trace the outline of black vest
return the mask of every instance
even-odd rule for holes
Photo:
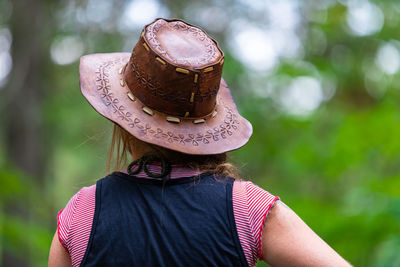
[[[96,182],[96,201],[94,218],[89,242],[81,266],[231,266],[248,266],[239,240],[233,215],[232,196],[233,179],[211,174],[204,174],[200,176],[165,180],[136,178],[120,172],[116,172]]]

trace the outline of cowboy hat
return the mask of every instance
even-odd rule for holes
[[[252,125],[239,114],[228,87],[222,77],[222,71],[224,56],[217,43],[201,29],[178,19],[158,19],[145,26],[136,45],[131,53],[114,53],[92,54],[81,57],[79,69],[81,90],[84,96],[97,112],[122,127],[131,134],[142,141],[184,153],[198,155],[217,154],[237,149],[246,144],[252,133]]]

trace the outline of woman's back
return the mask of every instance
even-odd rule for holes
[[[106,241],[111,243],[100,246],[116,249],[119,242],[128,237],[127,233],[133,234],[128,240],[130,246],[122,245],[134,252],[134,256],[124,253],[125,257],[117,257],[121,260],[137,260],[137,255],[153,259],[152,255],[162,254],[165,252],[157,252],[160,246],[175,255],[174,260],[180,260],[179,253],[189,254],[184,258],[193,264],[202,257],[196,257],[194,252],[199,249],[206,254],[207,250],[218,251],[218,254],[207,256],[211,260],[214,256],[223,257],[224,251],[217,249],[218,242],[223,242],[223,232],[229,230],[229,242],[233,242],[236,250],[237,264],[243,263],[243,257],[246,265],[253,266],[261,256],[260,251],[262,226],[266,216],[274,202],[278,199],[250,182],[237,181],[221,176],[203,174],[198,176],[199,172],[190,169],[174,167],[170,176],[171,180],[167,181],[152,179],[143,172],[139,173],[136,178],[120,172],[101,180],[95,185],[81,189],[70,201],[59,216],[58,231],[59,239],[70,255],[73,266],[79,266],[83,261],[84,255],[97,252],[90,252],[89,237],[95,245],[103,243],[94,240],[94,233],[105,233]],[[170,227],[177,227],[193,245],[182,244],[175,233],[171,239],[164,238],[173,232]],[[201,233],[207,234],[213,240],[210,245],[202,239]],[[105,198],[102,194],[106,194],[107,202],[114,207],[104,209]],[[107,223],[113,231],[111,236],[107,230],[103,231]],[[140,221],[137,224],[125,222],[128,218]],[[146,253],[139,253],[140,246],[147,247]],[[156,233],[167,233],[162,240]],[[162,241],[168,241],[172,246],[161,245]],[[101,214],[107,214],[106,219],[94,213]],[[157,172],[159,167],[155,166],[150,169]],[[156,254],[150,252],[151,248],[156,248]],[[96,224],[102,225],[103,230],[99,230]],[[117,238],[118,242],[111,241],[112,237]],[[118,239],[118,235],[123,235],[122,240]],[[154,246],[150,243],[158,240]],[[227,246],[233,248],[232,243]],[[109,255],[110,260],[115,258]],[[178,265],[175,261],[173,266]],[[197,228],[196,223],[200,224]]]
[[[123,173],[114,173],[98,181],[96,187],[96,206],[91,236],[85,257],[82,266],[198,266],[202,265],[211,266],[248,266],[236,232],[232,204],[232,191],[233,179],[221,176],[215,177],[211,174],[163,181],[163,180],[135,178]]]

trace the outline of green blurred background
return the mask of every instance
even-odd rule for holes
[[[17,0],[0,0],[0,266],[45,266],[52,236],[56,228],[56,216],[74,193],[82,187],[93,183],[104,175],[112,124],[96,113],[81,95],[78,80],[78,60],[81,55],[102,52],[131,51],[143,26],[157,17],[177,17],[204,28],[213,37],[218,40],[226,55],[223,75],[232,90],[240,111],[253,124],[254,134],[247,146],[232,153],[233,160],[242,170],[243,176],[282,198],[304,221],[345,258],[356,266],[400,266],[400,29],[400,0],[375,1],[361,0],[222,0],[188,1],[128,0],[124,1],[96,0],[83,1]]]

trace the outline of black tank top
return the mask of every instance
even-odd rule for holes
[[[232,196],[233,179],[228,177],[205,174],[199,176],[167,180],[136,178],[120,172],[116,172],[96,182],[96,201],[94,218],[90,237],[86,253],[80,266],[231,266],[248,266],[238,236],[233,213]]]

